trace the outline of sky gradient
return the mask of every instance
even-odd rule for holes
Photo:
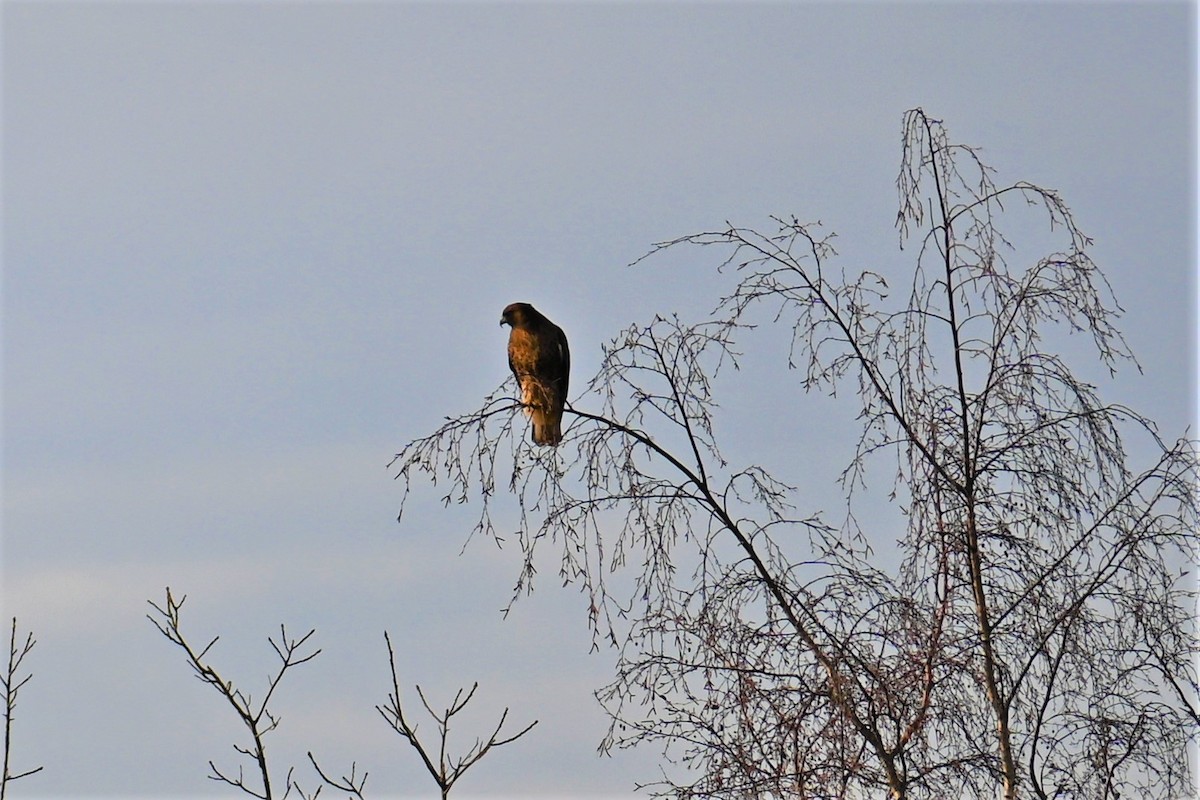
[[[583,597],[558,583],[549,559],[536,592],[502,618],[519,566],[518,552],[468,537],[473,509],[442,509],[435,490],[416,494],[397,525],[400,489],[384,466],[404,443],[477,404],[507,376],[500,312],[510,301],[531,301],[571,337],[573,387],[583,387],[598,365],[601,345],[625,326],[673,312],[699,320],[720,296],[713,258],[697,251],[627,267],[658,241],[727,224],[769,228],[769,214],[796,215],[837,231],[841,266],[903,276],[912,254],[897,248],[895,186],[903,111],[917,105],[945,123],[953,140],[980,146],[1002,182],[1027,180],[1062,191],[1127,313],[1122,326],[1144,372],[1125,370],[1101,395],[1139,408],[1175,438],[1192,422],[1195,408],[1195,10],[1189,4],[779,4],[3,3],[3,58],[3,613],[37,636],[15,729],[14,767],[46,766],[13,791],[32,798],[214,795],[206,761],[233,766],[239,723],[143,616],[166,587],[188,595],[184,623],[199,643],[220,634],[212,662],[257,696],[273,663],[266,636],[315,628],[322,655],[287,678],[275,706],[283,721],[270,746],[277,775],[303,763],[310,748],[334,772],[354,761],[371,772],[368,796],[433,796],[415,757],[374,712],[389,690],[383,630],[397,643],[403,679],[443,701],[477,679],[480,730],[506,705],[514,725],[542,720],[528,737],[487,757],[456,789],[456,797],[630,795],[634,782],[655,780],[657,753],[594,754],[607,724],[591,693],[608,681],[613,654],[590,654]],[[826,399],[800,397],[793,382],[731,384],[725,433],[737,457],[778,469],[817,508],[826,503],[853,436]],[[787,407],[787,438],[760,421]]]

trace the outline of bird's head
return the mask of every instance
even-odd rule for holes
[[[506,324],[515,328],[524,326],[531,318],[533,313],[536,313],[530,304],[522,302],[509,304],[503,311],[500,322],[501,327]]]

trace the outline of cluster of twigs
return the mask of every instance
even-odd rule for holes
[[[884,792],[893,798],[986,796],[1103,798],[1149,792],[1162,796],[1187,789],[1186,746],[1197,734],[1192,588],[1178,570],[1197,554],[1196,445],[1162,440],[1151,420],[1102,398],[1048,342],[1081,333],[1108,371],[1134,361],[1115,323],[1121,312],[1068,207],[1056,192],[1023,182],[1000,186],[974,149],[950,142],[941,123],[914,109],[905,116],[898,223],[902,245],[916,239],[911,284],[896,300],[884,274],[837,270],[833,238],[819,226],[781,218],[771,234],[735,227],[664,242],[651,252],[687,246],[724,250],[718,269],[736,280],[709,320],[690,325],[671,317],[628,328],[605,347],[599,372],[567,413],[572,422],[557,450],[534,449],[512,428],[519,406],[495,393],[481,411],[454,419],[400,451],[393,463],[405,489],[420,476],[447,481],[446,500],[478,500],[480,533],[493,534],[499,484],[515,496],[523,564],[516,593],[530,590],[536,553],[556,544],[560,576],[588,593],[592,631],[621,649],[616,679],[599,694],[613,720],[608,747],[654,740],[688,769],[664,779],[663,792],[682,797],[847,796]],[[758,466],[733,467],[722,454],[716,421],[718,380],[750,337],[776,327],[788,331],[788,367],[800,391],[856,397],[862,429],[841,481],[851,522],[858,491],[884,458],[893,473],[891,495],[903,521],[896,529],[837,528],[797,510],[793,487]],[[1030,260],[999,226],[1013,202],[1039,210],[1061,242],[1060,250]],[[1135,470],[1124,440],[1158,451],[1148,467]]]

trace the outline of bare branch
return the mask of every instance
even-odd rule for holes
[[[22,664],[37,642],[30,631],[21,643],[17,633],[17,618],[13,617],[10,631],[9,654],[6,668],[1,678],[4,695],[4,751],[2,772],[0,772],[0,800],[4,799],[9,784],[22,778],[41,772],[42,766],[14,773],[10,769],[10,757],[12,746],[12,728],[18,693],[32,678],[32,671],[21,677]]]
[[[248,783],[240,764],[236,776],[224,772],[210,759],[210,779],[233,786],[245,793],[262,800],[272,800],[273,795],[264,742],[265,735],[277,727],[280,719],[269,710],[268,704],[287,671],[315,658],[322,650],[317,649],[305,654],[301,651],[316,630],[311,630],[298,639],[289,638],[282,624],[278,640],[269,637],[268,641],[280,662],[276,670],[269,679],[268,687],[259,703],[254,703],[249,695],[236,688],[232,681],[224,678],[204,659],[220,637],[215,637],[198,652],[186,639],[181,629],[180,612],[187,596],[176,599],[168,586],[164,605],[148,601],[156,613],[146,616],[166,638],[184,651],[188,663],[196,677],[216,690],[233,709],[249,733],[252,741],[251,746],[233,745],[236,752],[251,759],[257,768],[257,781]],[[290,769],[285,784],[285,795],[291,791],[293,784]]]
[[[448,754],[450,720],[464,709],[474,696],[478,683],[473,684],[464,697],[463,689],[459,689],[451,703],[442,711],[435,711],[420,688],[416,687],[420,700],[437,727],[438,749],[436,758],[417,736],[417,726],[410,723],[403,711],[394,651],[389,635],[385,633],[392,679],[392,689],[386,705],[375,707],[392,729],[402,737],[416,750],[429,773],[445,799],[458,779],[494,747],[499,747],[515,741],[525,735],[537,724],[537,719],[512,736],[501,735],[509,710],[505,708],[496,727],[486,741],[477,740],[463,756],[453,757]],[[353,770],[350,780],[343,780],[344,785],[353,785]],[[334,784],[326,778],[327,783]]]
[[[357,765],[353,762],[349,775],[345,775],[338,779],[333,779],[322,770],[311,751],[306,754],[315,770],[325,784],[360,800],[365,800],[363,793],[368,774],[365,770],[360,779],[357,775]],[[309,800],[314,800],[320,791],[319,787],[314,794],[309,796]]]
[[[615,680],[597,694],[613,720],[604,748],[653,742],[684,777],[663,776],[662,792],[677,797],[847,797],[887,795],[891,798],[1168,796],[1186,791],[1186,746],[1200,735],[1193,590],[1175,566],[1197,560],[1196,443],[1165,444],[1152,421],[1123,405],[1105,402],[1058,344],[1081,335],[1108,374],[1135,361],[1116,324],[1121,310],[1069,208],[1057,192],[1023,181],[1001,184],[974,148],[952,142],[941,123],[915,108],[904,116],[897,225],[913,269],[899,293],[880,272],[839,270],[833,235],[817,224],[779,216],[768,233],[733,225],[656,244],[648,256],[682,246],[718,252],[716,280],[730,281],[709,319],[689,324],[673,316],[629,326],[604,345],[598,371],[567,411],[573,423],[556,449],[534,449],[511,430],[519,404],[495,391],[481,407],[402,449],[392,464],[406,491],[418,476],[449,482],[445,502],[480,501],[476,532],[498,539],[492,515],[512,515],[523,560],[512,599],[532,590],[539,552],[555,548],[561,580],[584,590],[594,645],[603,640],[620,651]],[[739,368],[743,340],[780,331],[802,419],[804,395],[819,391],[857,405],[859,429],[852,456],[840,474],[847,522],[833,528],[817,513],[799,512],[794,486],[755,464],[731,465],[720,447],[717,393],[728,367]],[[854,508],[882,461],[896,524],[863,531]],[[1045,233],[1004,232],[1015,205],[1047,220],[1054,252],[1042,251]],[[390,722],[415,745],[395,683]],[[1125,442],[1133,438],[1157,455],[1138,469]],[[448,764],[418,748],[432,775]],[[812,455],[797,456],[797,471],[810,480]],[[502,507],[496,487],[506,485],[516,506]]]

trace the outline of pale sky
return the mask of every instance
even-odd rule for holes
[[[1158,420],[1166,437],[1180,436],[1193,417],[1195,346],[1195,12],[1190,4],[776,4],[3,3],[3,613],[38,638],[16,720],[13,768],[46,767],[12,789],[21,797],[199,796],[224,793],[206,777],[208,759],[233,769],[241,725],[143,616],[167,585],[189,597],[183,620],[199,645],[220,633],[211,662],[257,696],[273,663],[266,636],[315,628],[320,657],[289,675],[274,705],[283,722],[268,744],[278,782],[290,764],[315,789],[303,752],[313,750],[330,770],[368,769],[368,797],[435,795],[415,756],[374,712],[389,690],[383,630],[396,642],[404,679],[443,701],[478,679],[479,733],[505,704],[515,725],[542,720],[528,737],[488,756],[458,786],[455,797],[632,795],[633,782],[655,780],[659,755],[651,750],[595,756],[607,722],[591,694],[611,678],[612,653],[590,654],[583,598],[557,581],[550,551],[537,590],[503,619],[520,555],[477,539],[460,555],[476,509],[443,509],[434,490],[416,494],[398,525],[399,486],[384,467],[403,443],[474,407],[507,376],[501,308],[528,300],[567,330],[580,391],[599,363],[600,345],[627,325],[674,312],[698,321],[720,295],[712,258],[701,251],[627,267],[658,241],[734,223],[767,229],[771,213],[820,221],[838,233],[839,265],[902,276],[912,260],[894,231],[902,112],[919,105],[998,169],[998,181],[1027,180],[1062,191],[1127,312],[1122,326],[1143,367],[1101,390]],[[853,431],[826,422],[827,401],[800,396],[794,384],[732,385],[724,433],[738,457],[778,469],[816,511],[827,504]],[[786,416],[786,437],[761,415]]]

